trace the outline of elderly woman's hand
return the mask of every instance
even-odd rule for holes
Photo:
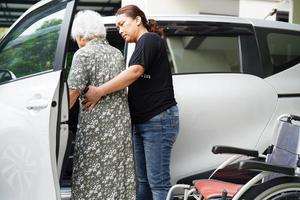
[[[81,103],[83,104],[85,109],[89,111],[90,111],[94,108],[97,103],[104,95],[101,89],[101,87],[99,87],[91,86],[91,85],[86,88],[84,96],[84,101]]]

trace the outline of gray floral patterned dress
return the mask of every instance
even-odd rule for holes
[[[105,96],[90,113],[81,109],[79,117],[78,131],[75,142],[74,162],[72,184],[72,200],[135,200],[135,184],[134,169],[132,149],[130,117],[126,91],[124,90]],[[89,84],[98,86],[108,81],[121,72],[125,68],[123,56],[120,51],[108,44],[106,40],[95,39],[87,43],[86,46],[78,50],[74,55],[68,79],[69,88],[77,90],[82,94],[85,87]]]

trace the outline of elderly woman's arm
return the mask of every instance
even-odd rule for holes
[[[78,90],[70,89],[69,90],[69,109],[71,109],[74,105],[76,101],[80,94]]]
[[[113,79],[98,87],[93,86],[89,86],[87,91],[84,96],[85,100],[84,99],[83,103],[86,109],[91,110],[92,110],[99,100],[104,96],[109,94],[120,90],[125,88],[131,84],[139,78],[144,72],[144,67],[140,65],[133,65],[123,71]]]

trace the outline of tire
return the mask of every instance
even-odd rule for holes
[[[294,177],[282,177],[274,179],[273,179],[269,181],[255,186],[251,188],[243,194],[240,200],[300,200],[300,178]]]

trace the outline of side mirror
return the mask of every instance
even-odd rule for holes
[[[8,81],[15,79],[16,79],[16,77],[11,71],[4,69],[0,69],[0,83]]]

